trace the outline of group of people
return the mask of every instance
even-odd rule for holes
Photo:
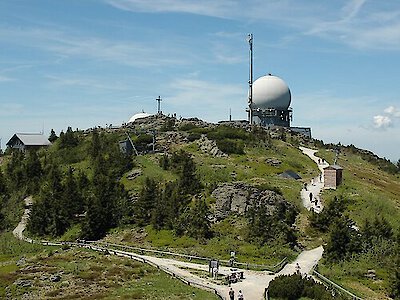
[[[231,288],[230,287],[229,294],[229,299],[231,300],[235,300],[235,293],[233,289]],[[244,298],[243,294],[241,290],[239,290],[237,300],[244,300]]]

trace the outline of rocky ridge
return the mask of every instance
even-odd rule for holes
[[[273,215],[276,211],[278,205],[283,205],[287,207],[294,205],[286,201],[282,195],[270,190],[264,190],[250,185],[243,182],[235,182],[233,183],[221,183],[212,192],[211,196],[216,199],[215,210],[214,216],[216,220],[220,220],[226,218],[232,213],[243,214],[254,204],[257,206],[261,205],[265,205],[269,215]]]

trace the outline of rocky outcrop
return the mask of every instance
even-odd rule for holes
[[[198,128],[214,128],[216,125],[212,123],[209,123],[197,118],[190,118],[186,119],[180,119],[177,124],[178,124],[179,127],[184,127],[188,125],[191,125]]]
[[[222,183],[217,186],[212,193],[211,196],[216,199],[215,212],[215,219],[220,220],[225,218],[232,213],[243,214],[253,205],[265,205],[268,212],[271,215],[275,213],[278,205],[282,204],[287,207],[293,205],[285,200],[283,196],[273,191],[268,190],[264,190],[254,187],[242,182],[236,182],[232,183]]]
[[[126,177],[128,178],[126,179],[133,180],[142,175],[142,170],[140,169],[134,169],[132,170],[128,173]]]
[[[215,141],[207,138],[206,135],[202,135],[200,139],[196,141],[199,146],[200,150],[204,153],[210,154],[211,155],[215,157],[227,157],[227,154],[221,151],[218,147]]]

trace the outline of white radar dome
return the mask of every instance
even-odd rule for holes
[[[138,119],[145,118],[150,116],[152,115],[144,112],[140,112],[142,113],[138,113],[134,115],[129,119],[128,123],[130,123],[134,122]]]
[[[253,82],[252,95],[252,100],[253,104],[250,106],[253,108],[267,109],[270,108],[287,110],[291,103],[291,94],[289,88],[285,82],[280,78],[276,76],[271,75],[267,75],[259,78]]]

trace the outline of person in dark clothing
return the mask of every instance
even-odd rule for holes
[[[234,300],[234,291],[231,287],[229,293],[230,300]]]

